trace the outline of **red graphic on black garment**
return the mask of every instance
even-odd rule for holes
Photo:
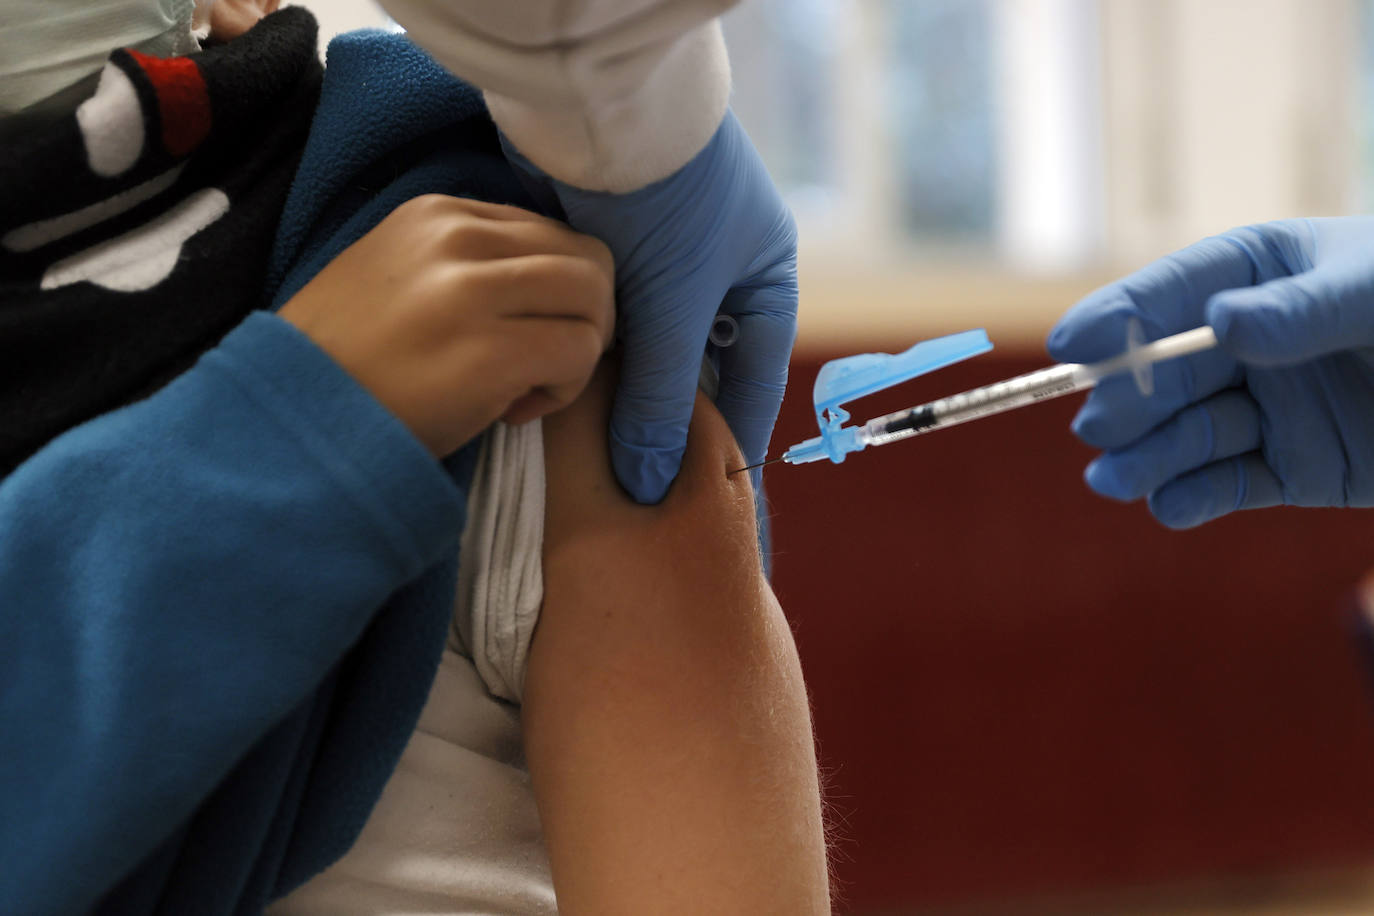
[[[111,179],[126,173],[143,159],[145,139],[168,165],[194,151],[208,136],[212,125],[212,108],[206,83],[196,63],[188,58],[154,58],[128,48],[114,53],[102,72],[95,94],[78,107],[76,117],[92,172]]]
[[[155,58],[128,48],[114,54],[102,72],[96,92],[76,109],[75,117],[91,172],[104,179],[138,180],[103,199],[74,210],[21,226],[0,237],[0,245],[15,251],[31,251],[120,216],[174,188],[186,165],[185,159],[205,141],[212,127],[212,109],[207,85],[197,64],[189,58]],[[40,281],[40,289],[55,289],[84,281],[118,292],[137,292],[154,287],[170,276],[180,261],[183,244],[229,211],[229,199],[222,189],[205,187],[166,201],[170,205],[137,226],[101,240],[46,267]],[[156,168],[162,169],[146,178],[141,177]]]
[[[168,153],[177,157],[185,156],[195,149],[209,133],[212,121],[210,100],[204,79],[194,61],[186,57],[159,58],[146,55],[132,49],[127,49],[128,54],[146,74],[157,96],[162,132],[162,144]]]

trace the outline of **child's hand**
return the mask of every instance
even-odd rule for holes
[[[343,252],[282,307],[279,314],[304,332],[400,419],[438,457],[452,452],[499,417],[514,424],[529,421],[570,403],[581,392],[610,340],[613,328],[613,260],[605,245],[560,223],[517,208],[439,195],[429,195],[408,201]]]

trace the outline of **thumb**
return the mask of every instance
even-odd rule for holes
[[[612,464],[619,482],[638,503],[651,504],[660,502],[679,471],[694,405],[704,344],[700,347],[674,347],[666,350],[648,345],[641,339],[629,338],[624,341],[624,354],[612,412],[609,435]]]
[[[1241,361],[1260,366],[1293,365],[1329,353],[1374,344],[1374,266],[1347,261],[1324,265],[1294,276],[1277,279],[1261,285],[1227,290],[1212,296],[1206,307],[1206,321],[1215,329],[1221,347]]]

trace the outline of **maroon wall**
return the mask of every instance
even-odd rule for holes
[[[1239,514],[1190,532],[1170,532],[1154,522],[1142,504],[1118,505],[1090,494],[1080,477],[1091,452],[1067,431],[1077,397],[849,457],[845,464],[769,467],[766,478],[774,512],[775,584],[796,632],[812,694],[822,755],[843,840],[838,866],[846,912],[861,913],[925,905],[1367,861],[1374,852],[1374,676],[1356,652],[1345,603],[1357,578],[1374,564],[1374,514],[1363,511],[1277,509]],[[864,417],[1038,367],[1044,356],[995,352],[862,402],[855,415]],[[809,398],[815,373],[828,354],[799,354],[775,441],[779,447],[816,434]]]

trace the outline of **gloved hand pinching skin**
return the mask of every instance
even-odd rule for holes
[[[610,425],[611,460],[621,485],[640,503],[658,503],[680,467],[709,330],[718,313],[730,314],[739,324],[738,342],[720,352],[720,385],[716,403],[750,464],[763,459],[783,396],[797,323],[796,226],[758,155],[733,113],[729,111],[705,148],[673,175],[631,193],[615,194],[578,189],[547,176],[507,144],[507,156],[534,181],[555,193],[571,227],[605,241],[615,259],[622,362]]]
[[[1060,320],[1049,336],[1049,352],[1058,361],[1089,362],[1117,354],[1123,350],[1128,319],[1138,317],[1151,340],[1207,323],[1216,330],[1219,348],[1155,365],[1155,394],[1142,398],[1129,375],[1106,379],[1091,393],[1074,422],[1074,430],[1084,442],[1106,451],[1086,469],[1085,480],[1098,493],[1125,501],[1147,496],[1155,518],[1175,529],[1195,526],[1236,510],[1275,505],[1374,507],[1374,217],[1284,220],[1237,229],[1186,248],[1088,296]]]

